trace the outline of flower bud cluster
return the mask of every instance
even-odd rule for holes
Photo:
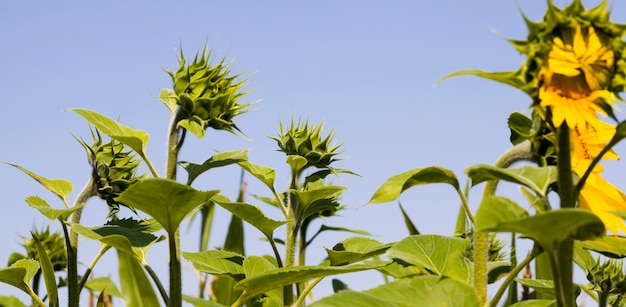
[[[338,160],[335,156],[340,153],[338,150],[341,145],[333,143],[334,131],[322,138],[323,123],[319,123],[309,127],[308,121],[299,121],[295,124],[292,119],[290,128],[285,130],[281,122],[279,136],[272,139],[277,142],[280,151],[288,155],[296,155],[305,158],[308,164],[303,169],[310,166],[318,168],[329,168],[331,163]]]

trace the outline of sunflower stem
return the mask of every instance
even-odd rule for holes
[[[575,193],[572,177],[571,163],[570,142],[571,133],[566,121],[557,129],[558,139],[558,161],[557,165],[558,173],[558,185],[561,208],[574,208],[576,203]],[[557,298],[559,306],[574,306],[575,302],[574,298],[573,283],[573,240],[569,239],[556,246],[557,265],[553,270],[555,277],[555,288],[558,284],[562,289],[554,288],[557,292]]]

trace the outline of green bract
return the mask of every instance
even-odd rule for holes
[[[230,63],[225,63],[224,57],[215,65],[211,64],[211,54],[205,47],[201,55],[196,54],[192,63],[188,65],[181,50],[179,61],[180,66],[176,72],[165,70],[173,79],[173,91],[165,88],[161,93],[161,99],[173,113],[176,109],[180,111],[176,119],[179,126],[189,130],[197,136],[202,138],[204,129],[209,127],[234,133],[238,129],[233,121],[235,116],[250,111],[244,109],[251,104],[239,104],[238,101],[245,93],[241,91],[245,80],[241,81],[236,80],[239,75],[231,75]]]
[[[37,237],[45,250],[50,260],[55,271],[60,271],[64,270],[67,264],[65,253],[65,243],[64,239],[59,232],[50,232],[49,227],[44,230],[39,230],[41,231],[34,230],[33,235]],[[24,246],[27,252],[25,257],[29,259],[39,260],[38,252],[34,240],[23,236]],[[15,258],[12,260],[16,261],[20,259]]]
[[[97,188],[97,195],[102,199],[106,201],[111,208],[113,213],[119,210],[119,203],[114,200],[117,196],[141,178],[136,176],[136,172],[140,162],[131,151],[125,151],[125,146],[119,142],[112,139],[109,143],[104,143],[98,130],[92,133],[94,140],[93,145],[89,146],[83,141],[79,140],[87,152],[88,161],[92,167],[92,179]]]
[[[306,164],[298,168],[300,171],[310,166],[320,168],[330,168],[331,163],[338,160],[335,156],[341,152],[337,151],[341,145],[333,143],[334,131],[331,131],[326,137],[322,138],[323,123],[319,123],[309,127],[308,121],[299,121],[295,124],[292,119],[290,128],[286,131],[280,122],[280,130],[277,137],[271,138],[277,142],[279,147],[279,151],[283,152],[288,156],[299,156],[306,159]]]

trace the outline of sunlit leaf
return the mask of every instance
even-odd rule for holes
[[[344,191],[346,187],[336,186],[324,186],[310,190],[301,191],[297,190],[290,190],[299,200],[299,212],[303,219],[323,211],[333,209],[337,207],[336,199],[340,193]]]
[[[476,222],[475,226],[478,231],[489,229],[501,223],[516,221],[529,216],[528,213],[521,207],[510,199],[498,196],[490,196],[483,199],[481,204],[476,214]]]
[[[51,220],[55,220],[60,217],[63,221],[67,220],[70,215],[76,211],[84,207],[86,203],[79,204],[75,206],[68,209],[57,209],[53,208],[43,199],[37,196],[28,196],[25,200],[28,205],[32,208],[37,210],[46,217]]]
[[[286,163],[295,171],[298,172],[308,164],[308,160],[305,158],[301,156],[297,155],[288,155],[286,159]]]
[[[403,307],[426,306],[453,306],[476,307],[481,306],[480,302],[476,296],[473,288],[467,284],[454,279],[437,276],[416,276],[418,277],[400,279],[369,290],[358,292],[350,290],[342,291],[314,302],[309,306],[314,307],[343,307],[347,306],[356,307]]]
[[[501,168],[484,164],[479,164],[469,168],[465,171],[472,180],[472,185],[474,186],[480,183],[491,180],[501,180],[520,184],[529,188],[541,196],[546,196],[549,191],[549,186],[553,184],[557,181],[557,170],[555,166],[536,167],[534,166],[525,166],[518,168]]]
[[[183,119],[178,122],[178,126],[190,132],[195,135],[198,139],[202,140],[206,134],[206,132],[203,126],[198,121],[187,119]]]
[[[238,151],[221,152],[214,155],[205,161],[201,164],[196,164],[189,162],[179,162],[180,165],[186,170],[188,174],[188,178],[187,183],[190,185],[198,176],[207,171],[211,169],[245,161],[248,159],[248,154],[249,150],[236,150]]]
[[[145,151],[149,136],[145,131],[133,129],[118,122],[110,118],[93,111],[82,109],[69,109],[78,114],[103,133],[129,147],[139,154],[140,156],[145,157]]]
[[[196,252],[183,252],[182,255],[187,261],[191,262],[195,269],[202,272],[218,276],[223,275],[232,277],[236,280],[242,280],[245,276],[245,272],[243,266],[244,257],[237,253],[220,250],[208,250],[210,251]]]
[[[188,303],[194,306],[195,307],[227,307],[230,305],[224,305],[213,301],[201,299],[196,297],[185,295],[183,295],[183,300]]]
[[[527,300],[515,303],[509,306],[513,307],[548,307],[557,306],[556,304],[556,300],[535,299],[533,300]]]
[[[513,268],[509,262],[503,261],[491,261],[489,262],[488,263],[488,269],[487,267],[488,273],[488,283],[493,283],[495,282],[504,276],[506,276]]]
[[[409,231],[409,235],[419,235],[420,233],[416,226],[415,226],[401,204],[399,204],[399,207],[401,211],[404,221],[408,231]]]
[[[258,229],[270,239],[273,235],[273,231],[285,223],[284,221],[278,221],[268,218],[259,207],[244,203],[235,203],[231,202],[224,196],[219,195],[214,197],[213,196],[213,201],[236,216],[240,217],[240,218]]]
[[[392,201],[398,198],[402,192],[412,187],[425,184],[438,183],[447,183],[458,189],[459,185],[458,180],[453,172],[449,170],[440,167],[432,166],[433,167],[418,168],[389,178],[375,193],[372,197],[369,202],[371,204],[383,203]]]
[[[270,190],[274,191],[274,183],[276,175],[276,171],[270,168],[257,165],[248,161],[238,162],[238,165],[265,184]]]
[[[17,297],[13,296],[0,296],[0,306],[5,307],[28,307],[24,303],[20,301]]]
[[[432,274],[437,275],[451,277],[467,283],[471,282],[472,272],[472,263],[468,257],[470,245],[470,241],[466,239],[436,235],[412,235],[394,244],[386,253],[387,257],[391,259],[397,259],[424,269]]]
[[[118,252],[118,264],[120,284],[124,298],[124,306],[129,307],[138,307],[161,306],[161,304],[143,268],[136,259],[124,252]]]
[[[59,306],[58,297],[58,290],[54,268],[52,263],[45,249],[41,243],[39,239],[35,234],[31,232],[32,237],[36,248],[40,266],[42,274],[45,284],[48,296],[49,306],[54,307]]]
[[[118,297],[123,298],[123,295],[118,289],[114,282],[108,277],[96,277],[98,278],[89,279],[85,284],[85,288],[86,288],[93,292],[103,292],[109,295]]]
[[[69,181],[62,179],[48,179],[44,177],[38,175],[16,164],[5,163],[16,168],[20,170],[25,173],[38,182],[45,188],[60,198],[65,202],[67,198],[72,191],[72,185]]]
[[[39,263],[35,260],[29,259],[23,259],[17,261],[9,267],[0,268],[0,282],[2,282],[13,286],[31,295],[32,290],[30,287],[29,283],[40,267]]]
[[[534,279],[518,278],[514,279],[523,286],[525,286],[545,295],[552,296],[554,295],[554,284],[552,280],[540,280]]]
[[[161,224],[169,234],[173,234],[187,215],[203,204],[208,202],[210,198],[218,193],[218,190],[208,191],[199,191],[189,186],[170,180],[159,178],[148,178],[137,182],[120,194],[116,201],[145,212]]]
[[[275,264],[263,257],[255,256],[248,256],[244,261],[243,265],[246,277],[249,277],[258,275],[278,267]],[[275,288],[264,293],[272,300],[278,304],[282,304],[283,300],[283,288]]]
[[[385,265],[372,265],[359,264],[353,265],[333,267],[325,266],[299,266],[279,268],[271,270],[265,272],[242,280],[234,288],[244,290],[244,294],[240,297],[239,301],[246,301],[255,296],[286,285],[299,283],[308,281],[316,278],[334,275],[380,268]]]
[[[393,245],[391,243],[385,244],[372,239],[360,237],[352,237],[344,240],[333,247],[333,249],[326,249],[330,262],[332,266],[351,264],[378,255],[382,254]]]
[[[594,240],[578,241],[574,243],[586,249],[595,251],[604,255],[608,257],[615,258],[622,258],[626,257],[626,238],[622,237],[608,236],[604,236]]]

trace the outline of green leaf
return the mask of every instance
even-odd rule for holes
[[[178,106],[178,97],[175,93],[175,92],[169,89],[165,88],[163,89],[162,89],[159,96],[159,100],[160,100],[167,106],[171,113],[172,114],[174,114]]]
[[[161,224],[168,234],[174,234],[182,221],[187,215],[203,204],[209,201],[211,197],[217,194],[218,190],[208,191],[198,191],[191,187],[171,180],[159,178],[148,178],[137,182],[120,194],[116,201],[145,212]]]
[[[555,300],[534,299],[536,300],[527,300],[515,303],[515,304],[509,306],[514,307],[549,307],[556,306],[556,300]]]
[[[122,298],[125,296],[121,293],[118,289],[114,282],[108,277],[96,277],[98,278],[89,279],[85,284],[85,288],[86,288],[93,292],[104,292],[105,294]]]
[[[503,261],[492,261],[488,262],[488,283],[493,283],[509,273],[513,268],[509,262]]]
[[[215,302],[208,300],[206,300],[195,297],[184,295],[183,296],[183,300],[188,303],[189,303],[195,307],[227,307],[230,305],[225,305]]]
[[[538,167],[532,166],[525,166],[518,168],[499,168],[494,166],[483,164],[479,164],[466,169],[466,172],[472,181],[472,185],[474,186],[480,183],[491,180],[502,180],[519,184],[528,187],[539,195],[545,197],[549,191],[549,186],[557,181],[557,170],[555,166]]]
[[[25,304],[20,301],[17,297],[13,296],[0,296],[0,307],[27,307]]]
[[[121,124],[113,119],[92,111],[83,109],[69,109],[78,114],[103,133],[129,147],[139,154],[140,156],[145,158],[145,151],[149,136],[145,131],[140,130],[136,130]]]
[[[399,202],[399,207],[403,216],[404,221],[407,228],[409,232],[409,235],[419,235],[420,233],[416,226],[415,226],[401,204]]]
[[[574,243],[586,249],[595,251],[604,255],[608,257],[615,258],[622,258],[626,257],[626,238],[622,237],[608,236],[604,236],[594,240],[580,241]]]
[[[522,285],[532,289],[539,293],[541,293],[550,296],[554,296],[554,284],[552,280],[541,280],[533,279],[519,278],[515,278],[516,281]]]
[[[438,183],[446,183],[451,185],[457,189],[459,188],[459,184],[455,174],[451,171],[440,167],[432,166],[433,167],[418,168],[389,178],[375,193],[372,197],[369,202],[371,204],[383,203],[392,201],[398,198],[402,192],[412,187],[425,184]]]
[[[323,211],[338,207],[337,206],[336,200],[341,192],[345,191],[345,187],[337,186],[323,186],[310,190],[301,191],[297,190],[290,190],[299,200],[299,213],[301,214],[301,218],[303,219]]]
[[[239,301],[244,302],[260,294],[268,292],[270,290],[292,284],[305,282],[317,278],[341,274],[361,271],[379,268],[387,264],[379,265],[373,265],[360,264],[354,265],[336,267],[322,266],[299,266],[279,268],[272,270],[253,276],[245,278],[235,285],[235,289],[239,289],[244,290],[244,294],[240,297]]]
[[[249,256],[244,260],[243,265],[246,277],[250,277],[258,275],[277,268],[277,266],[264,257],[254,256]],[[264,293],[277,304],[282,305],[283,299],[283,288],[275,288]]]
[[[29,284],[30,281],[39,269],[40,268],[39,264],[36,260],[28,259],[23,259],[17,261],[9,267],[1,268],[0,271],[0,282],[2,282],[13,286],[31,295],[32,290]]]
[[[35,234],[31,232],[32,237],[36,248],[42,273],[44,279],[48,297],[49,305],[50,307],[54,307],[59,306],[58,297],[58,290],[54,268],[50,259],[39,239]]]
[[[314,302],[309,306],[314,307],[343,307],[347,306],[356,307],[403,307],[426,306],[452,306],[479,307],[481,305],[473,290],[469,285],[454,279],[436,276],[417,276],[417,277],[401,279],[395,281],[363,292],[358,292],[350,290],[342,291]]]
[[[246,203],[234,203],[224,196],[219,195],[214,197],[213,196],[213,201],[236,216],[250,224],[261,231],[269,239],[273,237],[273,231],[285,223],[284,221],[277,221],[266,217],[260,208]]]
[[[274,191],[274,183],[276,175],[276,171],[270,168],[257,165],[248,161],[238,162],[239,166],[262,182],[272,191]]]
[[[136,259],[126,253],[118,252],[118,263],[120,283],[120,287],[124,296],[124,305],[127,307],[140,307],[161,306],[156,294],[143,268]]]
[[[308,160],[305,158],[301,156],[297,155],[288,155],[286,159],[287,164],[297,173],[298,172],[308,164]]]
[[[183,252],[182,255],[188,261],[199,271],[213,275],[224,276],[229,276],[236,280],[242,280],[245,276],[245,272],[243,266],[244,256],[236,253],[220,250],[210,250],[196,253],[190,252]]]
[[[5,163],[16,168],[20,170],[25,173],[38,182],[45,188],[60,198],[66,203],[67,198],[72,190],[72,186],[71,182],[63,179],[48,179],[44,177],[38,175],[16,164]]]
[[[387,257],[391,259],[397,259],[424,269],[432,274],[437,275],[451,277],[467,283],[471,283],[472,273],[472,263],[468,257],[470,245],[470,241],[466,239],[436,235],[414,235],[405,238],[392,246],[387,252]]]
[[[185,129],[195,135],[198,139],[202,140],[206,134],[206,132],[203,126],[198,122],[194,120],[187,119],[183,119],[178,122],[178,127],[181,127]]]
[[[461,76],[465,76],[470,75],[479,77],[498,82],[512,86],[521,90],[529,94],[537,90],[532,87],[537,85],[527,82],[524,78],[523,74],[516,72],[490,72],[474,69],[470,69],[468,70],[463,70],[457,71],[447,75],[438,81],[437,84],[438,84],[450,78]]]
[[[201,164],[196,164],[189,162],[179,162],[180,165],[186,170],[188,174],[188,178],[187,183],[189,185],[200,175],[205,172],[211,169],[245,161],[248,159],[248,154],[249,150],[238,150],[236,151],[222,152],[214,155],[205,161]]]
[[[519,233],[536,241],[547,251],[554,251],[556,246],[567,239],[584,240],[592,239],[604,235],[605,231],[604,225],[600,219],[592,213],[581,209],[560,209],[523,218],[523,210],[510,201],[500,197],[489,197],[484,199],[476,215],[476,227],[477,231],[496,232],[510,232]]]
[[[526,140],[531,138],[533,136],[532,125],[533,124],[532,120],[525,115],[518,112],[514,112],[509,116],[508,121],[508,125],[511,131],[510,141],[514,146]]]
[[[68,209],[57,209],[53,208],[43,199],[37,196],[28,196],[25,200],[30,207],[35,209],[48,218],[48,219],[53,220],[60,218],[64,221],[68,219],[71,214],[78,210],[83,208],[87,204],[85,203],[79,204],[75,206]]]
[[[382,254],[389,249],[392,245],[391,243],[385,244],[372,239],[360,237],[352,237],[344,240],[334,246],[332,250],[326,249],[332,266],[336,266],[350,264]]]

